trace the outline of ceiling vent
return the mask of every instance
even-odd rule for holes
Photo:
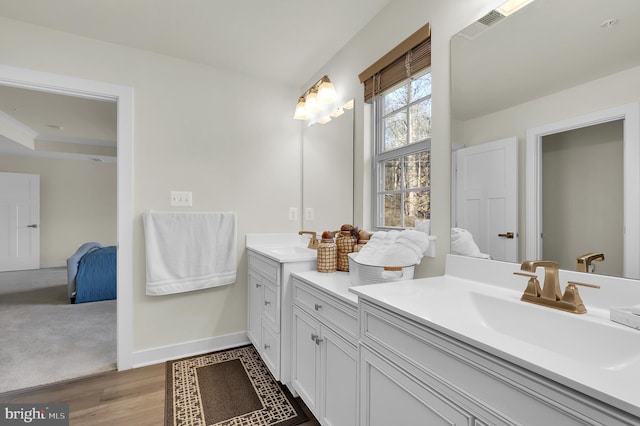
[[[494,25],[506,17],[496,10],[492,10],[484,16],[461,31],[459,34],[465,38],[471,40],[478,36],[490,27]]]

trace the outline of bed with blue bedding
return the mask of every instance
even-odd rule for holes
[[[117,299],[117,254],[115,246],[104,246],[95,242],[90,242],[82,245],[67,261],[68,285],[68,293],[71,303],[81,303]]]

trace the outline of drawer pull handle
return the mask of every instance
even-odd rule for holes
[[[266,349],[267,351],[270,347],[270,345],[266,344],[264,346],[265,351]]]
[[[265,306],[267,306],[271,304],[271,301],[264,301]]]
[[[261,284],[260,283],[256,283],[255,287],[256,285],[256,289],[257,288],[261,287]]]
[[[324,340],[322,339],[318,337],[318,338],[315,339],[315,341],[316,345],[320,345],[320,343]]]
[[[314,309],[315,307],[316,312],[317,311],[322,308],[322,305],[316,303]]]

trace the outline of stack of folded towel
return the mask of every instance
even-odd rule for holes
[[[368,243],[362,247],[354,259],[359,263],[374,266],[411,266],[419,263],[429,245],[428,235],[424,232],[413,230],[406,230],[402,231],[383,231],[375,232]]]
[[[490,255],[481,252],[474,240],[472,235],[468,230],[460,228],[451,228],[451,253],[454,254],[467,256],[481,258],[490,258]]]

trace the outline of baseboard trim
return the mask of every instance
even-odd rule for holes
[[[40,269],[51,268],[66,267],[66,261],[54,261],[52,262],[41,262],[39,266]]]
[[[164,346],[137,351],[133,352],[133,368],[136,368],[161,363],[170,360],[193,356],[215,351],[227,349],[251,343],[246,332],[239,332],[225,335],[185,342],[173,345]]]

